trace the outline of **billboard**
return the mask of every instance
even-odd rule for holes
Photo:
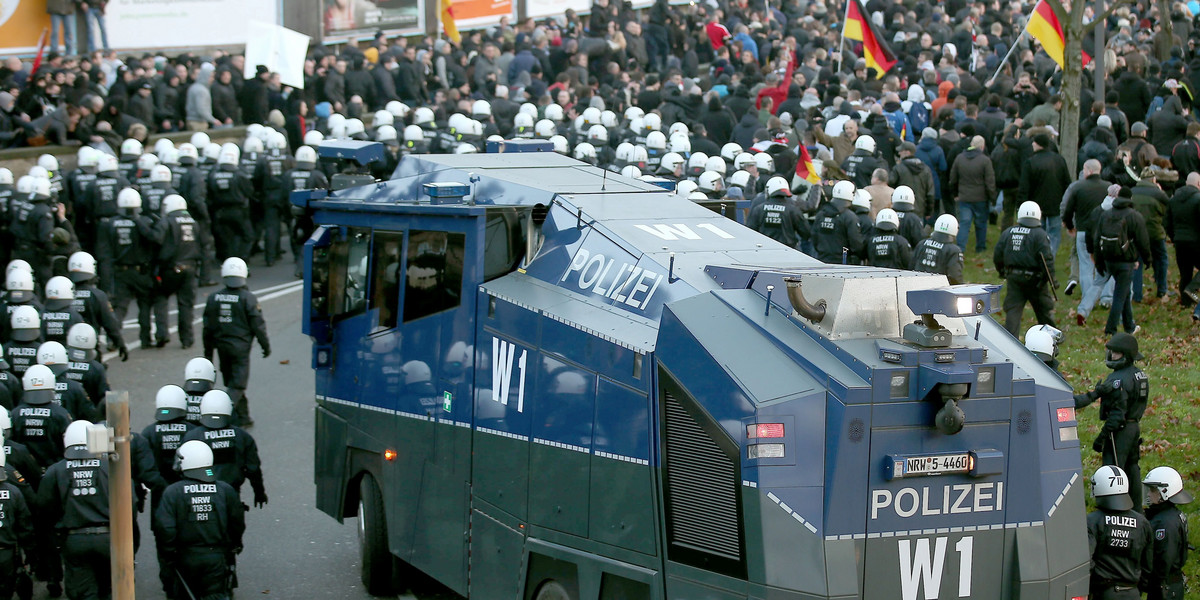
[[[514,5],[512,0],[454,0],[453,8],[456,24],[460,30],[485,27],[499,24],[500,18],[504,16],[514,16]]]
[[[563,15],[569,9],[574,9],[576,13],[583,14],[581,13],[590,12],[591,0],[526,0],[526,15],[535,18],[540,18]]]
[[[26,54],[36,52],[38,39],[44,28],[50,28],[50,19],[45,7],[45,2],[41,0],[0,0],[0,48],[7,53],[19,53]],[[78,31],[77,38],[84,32]]]
[[[276,0],[206,0],[202,2],[180,2],[176,0],[110,0],[107,5],[106,22],[110,46],[119,49],[187,47],[244,44],[247,40],[246,24],[251,21],[278,22]]]
[[[424,18],[422,3],[414,0],[322,0],[323,11],[322,20],[324,35],[353,37],[359,35],[370,35],[379,30],[392,31],[413,31],[423,28]]]

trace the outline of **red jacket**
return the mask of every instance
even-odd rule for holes
[[[729,39],[731,35],[728,29],[719,23],[714,22],[706,24],[706,33],[714,49],[720,48],[725,44],[725,40]]]
[[[765,88],[760,91],[757,96],[755,106],[761,110],[763,97],[768,96],[773,99],[772,114],[777,113],[780,106],[787,98],[788,90],[790,86],[796,62],[794,57],[790,57],[784,78],[778,86]]]

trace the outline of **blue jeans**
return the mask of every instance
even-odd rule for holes
[[[103,50],[109,50],[109,44],[106,31],[105,16],[100,8],[89,6],[87,13],[87,25],[86,32],[87,44],[89,53],[96,50],[95,41],[93,34],[93,22],[99,30]]]
[[[971,227],[973,220],[976,237],[976,242],[975,246],[976,252],[986,251],[986,238],[989,219],[989,210],[986,202],[958,202],[959,231],[957,237],[957,245],[965,251],[967,242],[969,238]]]
[[[1132,333],[1135,327],[1132,310],[1131,293],[1131,283],[1134,263],[1130,262],[1109,263],[1108,268],[1115,281],[1113,302],[1108,317],[1104,331],[1105,335],[1111,336],[1117,332],[1119,324],[1126,333]]]
[[[1160,299],[1167,293],[1167,270],[1169,261],[1167,253],[1165,239],[1150,240],[1150,245],[1152,256],[1151,260],[1156,288],[1156,294]],[[1142,303],[1143,297],[1143,272],[1146,265],[1139,265],[1133,276],[1133,301]]]
[[[76,29],[76,17],[74,14],[66,15],[59,15],[51,14],[51,31],[48,46],[52,50],[58,48],[59,34],[60,23],[62,25],[64,40],[65,54],[74,54],[78,51],[75,43]]]
[[[1052,217],[1043,217],[1043,225],[1050,239],[1052,251],[1056,256],[1061,243],[1062,235],[1062,220],[1061,216],[1056,216]]]

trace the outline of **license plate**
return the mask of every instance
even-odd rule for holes
[[[957,453],[955,454],[947,454],[905,457],[903,470],[904,476],[938,475],[952,473],[965,473],[970,471],[970,457],[968,453]]]

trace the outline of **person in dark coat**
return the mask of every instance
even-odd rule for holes
[[[738,144],[744,148],[748,148],[752,146],[754,142],[754,134],[760,126],[759,122],[756,116],[753,112],[745,112],[732,130],[732,141]]]
[[[348,70],[345,76],[347,98],[358,95],[362,100],[363,106],[372,109],[378,107],[375,94],[376,86],[372,74],[365,69],[365,58],[357,55],[353,60],[352,69]]]
[[[155,131],[155,111],[154,100],[152,96],[153,86],[147,81],[142,81],[136,87],[128,103],[126,110],[127,114],[146,124],[151,131]]]
[[[1200,123],[1192,122],[1187,125],[1186,137],[1174,145],[1170,154],[1173,167],[1179,174],[1187,174],[1200,171]]]
[[[231,125],[240,122],[239,115],[239,108],[235,91],[232,85],[232,71],[222,70],[211,86],[212,100],[212,115],[219,121],[227,125]]]
[[[270,70],[265,65],[257,65],[255,78],[246,80],[240,91],[238,102],[242,112],[243,122],[247,124],[261,124],[266,122],[269,109],[269,92],[267,80],[270,76]]]
[[[1188,127],[1185,110],[1179,97],[1172,95],[1165,99],[1162,108],[1151,117],[1148,124],[1150,129],[1150,140],[1160,156],[1170,156],[1175,145],[1185,139]]]
[[[718,94],[710,92],[708,102],[700,121],[705,125],[708,139],[719,145],[731,140],[736,123],[732,115],[724,106]]]
[[[1123,113],[1135,121],[1141,120],[1147,113],[1153,98],[1145,81],[1142,77],[1140,69],[1128,69],[1119,76],[1114,87],[1118,94],[1117,104]]]
[[[1200,173],[1192,172],[1187,175],[1186,184],[1177,189],[1167,207],[1167,215],[1163,224],[1166,233],[1174,245],[1180,278],[1181,301],[1184,305],[1195,304],[1200,300],[1200,294],[1192,284],[1195,270],[1200,267]]]
[[[392,68],[396,66],[394,55],[388,54],[381,58],[381,63],[371,70],[370,73],[375,85],[375,97],[379,105],[385,105],[389,102],[399,100],[397,92],[394,78],[392,74]]]
[[[986,144],[984,137],[978,135],[973,137],[967,150],[957,156],[951,168],[949,183],[949,193],[954,199],[959,210],[958,215],[960,229],[957,236],[957,244],[961,249],[966,247],[973,221],[976,236],[975,249],[977,253],[985,252],[987,244],[986,239],[989,209],[997,195],[992,161],[984,151]]]
[[[917,146],[911,142],[906,142],[901,145],[900,152],[900,157],[895,167],[890,172],[888,184],[894,188],[904,185],[909,187],[914,192],[916,213],[924,219],[931,218],[936,207],[935,190],[935,179],[930,169],[921,159],[916,156]]]
[[[1051,249],[1056,252],[1061,240],[1062,223],[1060,203],[1071,180],[1066,162],[1060,155],[1051,151],[1052,140],[1048,134],[1040,133],[1034,136],[1032,142],[1033,153],[1022,166],[1018,191],[1018,202],[1035,201],[1041,207],[1044,226],[1051,240]]]

